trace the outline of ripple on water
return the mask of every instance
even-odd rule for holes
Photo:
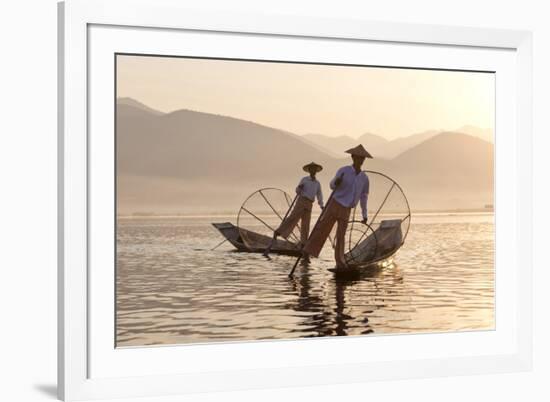
[[[494,248],[492,215],[465,215],[451,217],[439,216],[419,217],[414,219],[405,245],[396,256],[394,264],[356,281],[336,281],[327,269],[333,267],[331,251],[327,246],[320,257],[308,265],[300,265],[293,280],[287,277],[294,261],[292,257],[274,256],[269,260],[257,254],[235,253],[227,243],[214,251],[208,251],[220,241],[220,236],[207,219],[191,218],[170,218],[120,219],[117,234],[117,346],[125,346],[264,339],[301,338],[308,337],[494,329]]]

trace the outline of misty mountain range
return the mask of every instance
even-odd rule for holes
[[[332,137],[320,134],[307,134],[302,136],[307,140],[320,149],[334,156],[341,155],[342,152],[354,146],[358,143],[369,144],[369,152],[377,158],[388,159],[392,159],[407,150],[440,133],[446,130],[430,130],[424,132],[418,133],[405,137],[398,138],[393,140],[388,140],[380,136],[370,133],[366,133],[357,138],[353,138],[349,136],[342,136]],[[479,128],[470,125],[466,125],[451,131],[453,132],[466,134],[486,140],[492,137],[492,130]]]
[[[403,189],[413,210],[430,209],[480,208],[493,202],[493,144],[473,135],[476,128],[463,129],[469,133],[430,131],[391,141],[372,134],[365,134],[359,140],[344,136],[334,138],[312,134],[301,136],[252,122],[230,117],[189,110],[180,110],[163,114],[131,98],[119,98],[117,102],[117,192],[119,213],[148,212],[165,213],[236,212],[248,194],[261,187],[278,187],[290,192],[303,175],[302,166],[313,160],[325,167],[318,177],[328,197],[328,182],[338,168],[350,162],[349,156],[342,151],[361,142],[376,159],[366,161],[364,168],[385,173],[397,181]]]

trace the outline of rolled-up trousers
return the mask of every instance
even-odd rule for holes
[[[312,232],[304,247],[303,251],[312,256],[318,257],[335,223],[337,223],[337,227],[335,243],[335,256],[336,266],[339,268],[345,267],[346,263],[344,258],[345,248],[345,236],[351,209],[343,206],[332,198],[327,205],[319,222]]]
[[[300,220],[300,240],[302,244],[305,244],[309,235],[309,231],[313,201],[303,196],[299,196],[290,214],[284,219],[276,230],[276,234],[288,239],[288,238]]]

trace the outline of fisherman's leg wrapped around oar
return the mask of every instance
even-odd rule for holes
[[[301,230],[301,241],[305,242],[307,239],[309,228],[309,223],[313,202],[305,197],[299,196],[294,207],[288,216],[281,222],[280,226],[276,229],[275,233],[280,236],[284,237],[286,240],[290,236],[300,220],[302,221]],[[307,225],[303,224],[307,221]],[[304,226],[308,226],[305,229]]]
[[[344,258],[345,235],[350,214],[351,209],[342,206],[332,198],[327,205],[323,214],[315,228],[312,232],[303,250],[306,253],[314,257],[318,257],[335,223],[338,223],[336,235],[335,258],[338,269],[346,266]]]

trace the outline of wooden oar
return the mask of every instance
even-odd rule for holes
[[[229,240],[227,239],[225,239],[209,251],[212,251],[216,249],[227,241]]]
[[[293,207],[297,200],[299,196],[299,194],[296,194],[293,200],[281,221],[282,223],[286,219],[293,208]]]
[[[325,205],[325,207],[322,211],[317,220],[310,234],[310,238],[312,233],[313,234],[326,211],[335,191],[336,191],[337,187],[331,192],[331,193]],[[292,279],[295,270],[299,262],[303,256],[303,251],[298,257],[293,267],[288,276]],[[341,180],[344,174],[343,173],[339,176]]]
[[[264,198],[265,201],[276,215],[281,219],[281,223],[285,220],[292,209],[298,197],[298,194],[296,194],[293,200],[284,216],[285,217],[281,217],[279,213],[277,211],[265,196],[262,192],[263,191],[259,190],[260,195]],[[292,233],[288,236],[292,235],[295,240],[296,241],[300,241],[299,240],[294,233]],[[286,195],[285,198],[286,200]]]
[[[293,200],[285,214],[281,221],[281,224],[286,219],[293,207],[299,195],[300,194],[296,194]],[[268,247],[264,249],[264,254],[267,258],[269,252],[270,252],[273,245],[275,241],[275,239],[273,239],[269,245],[268,243]],[[277,211],[272,207],[270,208],[272,208],[275,213]]]

